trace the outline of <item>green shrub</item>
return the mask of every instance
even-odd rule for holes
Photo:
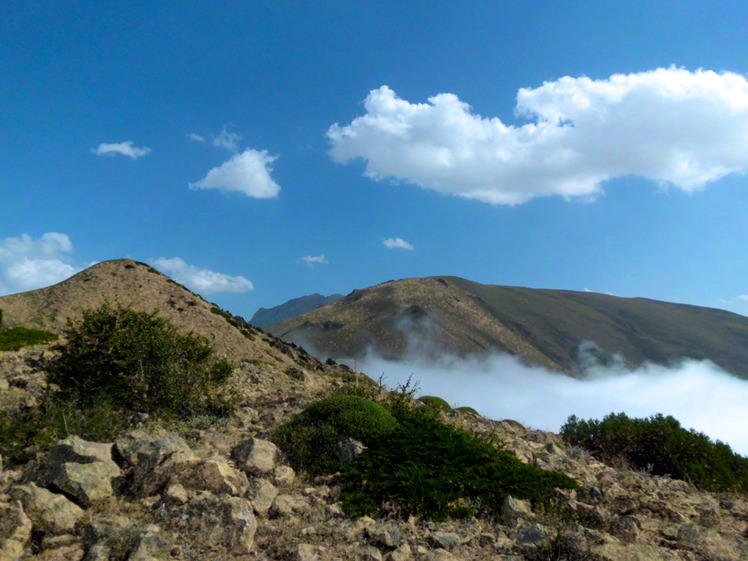
[[[447,401],[440,397],[434,396],[422,396],[417,400],[437,411],[452,411],[452,408]]]
[[[172,415],[182,417],[206,413],[229,413],[234,406],[221,390],[231,375],[234,366],[225,359],[214,359],[214,350],[205,339],[196,335],[180,333],[174,325],[156,315],[121,307],[115,307],[105,304],[97,309],[85,311],[82,320],[76,324],[69,322],[64,331],[66,341],[56,347],[60,354],[48,366],[49,380],[58,385],[62,393],[84,407],[103,402],[109,402],[124,410]]]
[[[686,480],[703,489],[713,491],[733,491],[748,492],[748,458],[735,454],[728,445],[718,441],[713,443],[705,434],[683,428],[677,420],[670,416],[656,415],[646,419],[633,419],[621,413],[607,415],[602,421],[593,420],[583,421],[572,415],[560,431],[567,443],[585,448],[602,461],[612,464],[623,464],[634,469],[645,470],[657,475],[668,475],[674,478]]]
[[[16,327],[0,331],[0,351],[18,350],[23,347],[38,344],[48,343],[57,339],[57,335],[53,333],[41,330],[31,329],[20,327]]]
[[[538,504],[548,504],[552,488],[576,488],[578,483],[558,472],[549,472],[523,463],[514,455],[468,433],[443,423],[427,410],[400,408],[393,413],[398,422],[397,430],[385,438],[376,439],[358,459],[343,468],[341,488],[343,509],[350,515],[357,516],[389,510],[401,515],[416,514],[435,519],[442,519],[448,516],[467,516],[486,510],[497,512],[508,495]]]
[[[311,475],[336,472],[341,467],[337,457],[337,444],[339,436],[346,436],[360,440],[365,444],[392,433],[397,426],[397,422],[387,409],[372,401],[359,396],[338,394],[315,403],[293,419],[276,430],[270,438],[283,449],[289,460],[295,467],[305,469]]]
[[[434,409],[407,406],[407,385],[402,388],[401,396],[388,396],[389,409],[359,396],[339,394],[313,404],[275,432],[272,437],[296,467],[306,469],[310,476],[341,472],[341,497],[344,510],[353,517],[380,511],[398,515],[417,514],[437,519],[449,516],[467,516],[486,509],[497,511],[507,495],[540,503],[548,503],[553,487],[573,488],[577,483],[559,472],[547,472],[524,464],[511,453],[495,448],[492,444],[438,421]],[[336,446],[340,435],[353,436],[368,446],[356,460],[344,466],[337,460]]]
[[[455,408],[454,407],[454,411],[471,413],[475,415],[480,416],[480,415],[477,410],[471,407],[467,406],[463,406]]]

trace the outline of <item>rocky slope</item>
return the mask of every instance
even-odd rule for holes
[[[621,298],[594,293],[484,285],[455,277],[430,277],[392,281],[354,292],[332,304],[295,318],[267,327],[268,331],[288,341],[293,341],[314,349],[317,354],[341,358],[358,358],[371,349],[388,359],[398,359],[413,349],[426,354],[454,353],[459,355],[504,352],[523,357],[527,362],[571,374],[578,374],[581,363],[592,356],[604,363],[622,359],[631,368],[647,362],[667,364],[687,358],[710,360],[729,372],[748,379],[748,318],[722,310],[636,298]]]
[[[312,402],[347,384],[357,384],[356,377],[342,366],[320,363],[297,347],[288,345],[258,330],[250,330],[251,340],[225,317],[211,312],[209,303],[183,306],[184,292],[170,292],[176,285],[141,265],[125,261],[109,263],[101,278],[125,281],[121,292],[116,284],[104,285],[111,298],[134,296],[140,279],[144,293],[142,301],[157,307],[174,300],[170,315],[199,333],[215,329],[216,342],[238,363],[232,383],[241,397],[238,412],[225,422],[144,423],[110,442],[91,443],[70,434],[50,449],[30,449],[30,461],[18,466],[0,458],[0,561],[35,559],[47,561],[263,560],[520,561],[582,560],[703,561],[748,559],[748,503],[743,496],[700,492],[685,482],[604,465],[579,449],[567,447],[557,435],[528,429],[512,421],[492,421],[469,413],[443,412],[443,419],[473,433],[491,436],[526,463],[560,470],[581,482],[578,490],[559,492],[554,510],[534,509],[527,503],[509,498],[497,516],[434,523],[415,517],[400,519],[347,518],[341,509],[339,484],[334,476],[309,481],[303,473],[295,473],[269,438],[272,431]],[[39,407],[47,389],[44,364],[51,351],[42,346],[0,353],[0,408],[11,413]],[[0,305],[16,318],[35,318],[39,327],[59,326],[76,307],[58,300],[60,292],[31,296],[52,310],[2,299]],[[88,303],[100,298],[79,288],[94,281],[66,289]],[[186,316],[187,306],[204,310],[201,315]],[[156,286],[165,288],[165,299],[159,302]],[[233,329],[239,338],[218,339]],[[199,325],[199,317],[209,318],[211,327]],[[217,317],[227,326],[212,323]]]

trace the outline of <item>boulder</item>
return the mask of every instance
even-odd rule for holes
[[[50,451],[47,458],[47,483],[71,497],[81,506],[88,507],[95,501],[111,496],[114,492],[111,481],[122,474],[119,467],[112,459],[112,444],[88,442],[76,436],[71,436],[59,442]]]
[[[277,465],[273,471],[273,475],[276,485],[283,486],[291,485],[295,479],[295,471],[291,467],[284,465]]]
[[[141,536],[138,544],[130,555],[127,561],[162,561],[170,558],[170,554],[175,542],[175,537],[169,533],[163,531],[156,525],[151,524],[146,526],[145,530]]]
[[[24,511],[31,520],[35,529],[44,533],[57,534],[63,534],[73,531],[77,522],[84,516],[84,510],[61,494],[53,493],[32,483],[25,485],[18,486],[11,489],[11,496],[22,503]]]
[[[232,451],[232,459],[236,462],[238,467],[244,471],[250,476],[261,476],[273,473],[276,466],[276,461],[279,452],[277,446],[273,443],[269,441],[256,438],[252,438],[236,446]]]
[[[307,511],[310,509],[310,505],[309,501],[306,497],[295,495],[280,494],[275,499],[269,511],[269,515],[272,517],[288,517],[296,513],[302,513]]]
[[[24,512],[20,501],[15,501],[12,503],[0,503],[0,561],[15,561],[20,558],[31,538],[32,525],[31,521]]]
[[[190,463],[188,469],[181,473],[172,473],[171,481],[178,480],[186,489],[201,490],[208,490],[215,494],[238,496],[244,495],[247,491],[249,483],[245,474],[233,468],[225,458],[219,456],[214,458],[200,461],[194,464]]]
[[[410,547],[407,543],[402,545],[393,551],[387,554],[388,555],[384,558],[388,561],[410,561],[413,559],[412,552]]]
[[[250,487],[249,496],[256,514],[262,516],[266,516],[275,499],[279,493],[278,489],[269,481],[261,478],[253,480]]]
[[[188,525],[194,530],[208,535],[219,544],[237,555],[247,555],[250,551],[254,541],[257,524],[250,501],[239,497],[217,497],[208,491],[202,491],[190,501],[190,511],[187,516]]]

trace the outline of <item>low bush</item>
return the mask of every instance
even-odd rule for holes
[[[561,436],[570,444],[585,448],[598,459],[610,464],[616,464],[688,481],[703,489],[713,491],[731,491],[748,492],[748,458],[735,454],[728,445],[718,441],[713,443],[705,434],[683,428],[678,421],[671,416],[655,415],[646,419],[630,418],[623,413],[607,415],[602,421],[594,420],[584,421],[572,415],[561,429]]]
[[[447,401],[440,397],[436,396],[421,396],[417,400],[437,411],[452,411],[452,408]]]
[[[151,313],[106,304],[97,309],[85,311],[81,320],[78,324],[69,323],[64,332],[65,342],[57,346],[58,357],[48,365],[49,380],[59,386],[61,392],[85,407],[104,400],[126,410],[171,415],[182,417],[205,413],[216,414],[229,413],[233,407],[231,400],[222,392],[222,386],[228,381],[234,366],[225,359],[216,359],[212,348],[205,339],[196,335],[180,333],[173,324]]]
[[[305,469],[311,475],[336,472],[341,467],[337,457],[337,448],[338,438],[342,436],[355,438],[367,444],[392,433],[398,423],[388,410],[376,403],[365,398],[353,395],[338,394],[315,403],[293,419],[280,427],[273,434],[271,439],[286,452],[289,460],[295,467]]]
[[[306,469],[310,476],[340,472],[342,506],[349,515],[358,516],[380,512],[398,515],[419,514],[428,518],[442,519],[448,516],[468,516],[484,510],[497,511],[507,495],[537,503],[549,502],[552,488],[574,488],[578,484],[559,472],[547,472],[525,464],[509,452],[496,448],[493,444],[441,422],[432,408],[407,406],[407,397],[391,395],[384,399],[385,407],[361,397],[340,394],[313,404],[271,436],[295,466]],[[355,460],[343,466],[337,459],[336,444],[342,434],[360,439],[368,448]]]

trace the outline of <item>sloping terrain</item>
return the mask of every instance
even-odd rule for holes
[[[478,353],[505,352],[523,357],[527,362],[572,374],[578,373],[582,350],[604,363],[621,359],[630,367],[647,362],[666,364],[688,358],[710,360],[729,372],[748,379],[748,318],[722,310],[636,298],[622,298],[595,293],[484,285],[455,277],[430,277],[392,281],[354,292],[328,306],[269,327],[268,331],[286,340],[305,345],[319,354],[335,357],[360,357],[371,349],[387,358],[396,359],[413,350],[427,354],[452,353],[463,355]]]
[[[327,296],[315,293],[315,294],[292,299],[283,304],[269,308],[259,308],[248,322],[257,327],[263,328],[309,312],[327,304],[334,302],[343,297],[340,293]]]

